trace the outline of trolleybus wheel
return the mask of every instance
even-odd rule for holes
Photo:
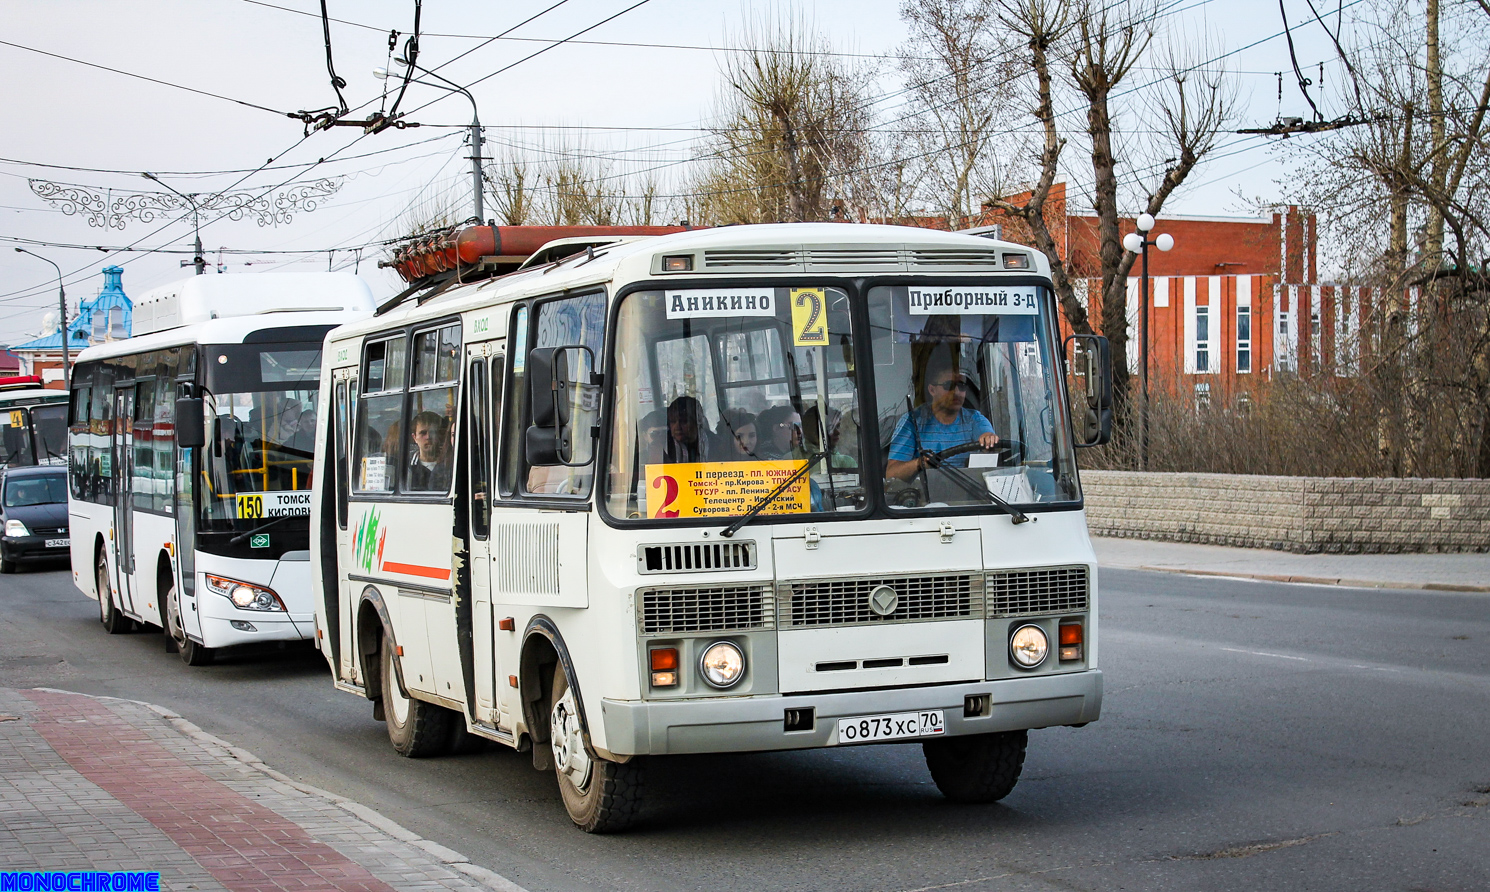
[[[175,649],[183,662],[191,666],[199,666],[213,663],[215,656],[215,651],[188,638],[185,632],[180,611],[180,604],[176,597],[175,585],[173,583],[167,590],[164,603],[167,623],[166,635],[174,643]]]
[[[100,612],[100,620],[105,630],[110,634],[120,634],[128,631],[132,621],[116,608],[113,602],[106,555],[100,553],[97,560],[95,579],[96,589],[99,596]]]
[[[639,814],[642,789],[641,765],[636,760],[620,763],[594,758],[585,747],[576,699],[562,667],[556,667],[550,701],[550,742],[561,796],[569,816],[584,831],[594,833],[619,832],[629,828]]]
[[[383,638],[381,657],[381,684],[385,721],[390,739],[396,752],[404,756],[414,758],[437,754],[445,749],[449,738],[451,712],[445,708],[411,698],[403,690],[397,678],[393,655],[394,645],[386,633]]]
[[[945,797],[957,802],[972,803],[988,803],[998,801],[1012,792],[1021,775],[1027,740],[1027,731],[1021,730],[1008,732],[936,739],[923,742],[923,753],[935,784]]]

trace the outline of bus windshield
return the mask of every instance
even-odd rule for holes
[[[613,431],[606,485],[606,508],[618,519],[673,520],[740,517],[775,492],[761,515],[852,514],[868,509],[868,490],[879,490],[890,511],[960,509],[1004,510],[999,503],[1037,505],[1076,501],[1079,493],[1048,290],[1038,285],[1006,285],[985,280],[964,285],[876,285],[866,290],[869,331],[854,331],[847,291],[832,287],[685,288],[634,292],[622,299],[616,328]],[[855,339],[869,338],[873,367],[856,374]],[[875,389],[875,415],[861,413],[860,382]],[[865,446],[871,439],[879,444],[879,467]]]
[[[616,368],[612,447],[607,476],[607,508],[614,517],[664,520],[738,517],[781,488],[761,514],[774,515],[857,512],[866,505],[860,444],[860,401],[854,373],[854,339],[846,291],[804,283],[799,287],[705,287],[634,292],[621,303],[614,342]]]
[[[1080,494],[1062,406],[1057,355],[1046,290],[1035,285],[1002,285],[986,282],[963,285],[900,285],[872,287],[868,293],[879,440],[885,460],[884,495],[891,510],[989,505],[989,493],[1015,505],[1075,500]]]
[[[316,403],[321,355],[321,344],[243,345],[207,346],[207,393],[204,399],[206,445],[202,451],[201,530],[218,532],[253,528],[275,517],[306,517],[298,526],[307,525],[313,460]]]

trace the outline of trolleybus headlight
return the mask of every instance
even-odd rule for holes
[[[19,520],[13,519],[6,521],[4,532],[6,537],[18,538],[27,537],[31,535],[24,523]]]
[[[1036,668],[1046,659],[1049,649],[1048,635],[1039,626],[1030,624],[1019,627],[1011,636],[1009,649],[1011,657],[1018,666],[1025,668]]]
[[[731,687],[739,682],[744,675],[745,659],[741,649],[733,643],[726,641],[719,641],[706,648],[700,660],[700,671],[706,681],[712,686],[722,689]]]
[[[276,593],[269,589],[236,580],[209,574],[204,574],[208,589],[231,600],[234,605],[242,609],[262,611],[285,611],[286,607]]]

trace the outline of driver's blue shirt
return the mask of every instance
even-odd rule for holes
[[[890,460],[905,461],[913,459],[920,450],[936,452],[952,447],[977,441],[983,434],[995,432],[992,424],[981,412],[965,407],[959,410],[958,417],[951,423],[942,423],[929,408],[923,406],[901,417],[891,437],[887,455]],[[958,467],[967,467],[969,454],[963,453],[946,459],[946,464]],[[913,415],[915,420],[915,429],[911,428]]]

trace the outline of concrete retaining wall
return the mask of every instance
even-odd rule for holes
[[[1490,552],[1490,480],[1398,478],[1332,478],[1106,471],[1085,471],[1081,474],[1090,529],[1096,535],[1275,549],[1301,553]]]

